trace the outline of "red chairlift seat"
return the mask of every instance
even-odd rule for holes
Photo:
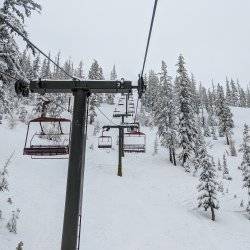
[[[112,138],[111,136],[107,136],[101,135],[103,136],[98,137],[98,148],[103,149],[108,149],[112,148]]]
[[[34,119],[29,122],[28,126],[23,154],[31,156],[33,159],[41,157],[39,158],[52,157],[49,159],[54,159],[53,156],[64,156],[69,154],[69,133],[64,134],[61,124],[64,123],[68,123],[72,122],[68,119],[63,118],[41,117],[38,118]],[[45,132],[42,124],[50,123],[58,124],[59,129],[57,133],[53,132]],[[35,132],[31,138],[29,144],[28,142],[30,131],[30,127],[32,123],[39,123],[41,131],[39,133]],[[52,140],[52,137],[62,138],[64,135],[65,139],[61,142],[56,142]],[[34,142],[38,139],[39,143]],[[45,143],[41,145],[41,141]],[[52,145],[51,141],[54,143]]]
[[[133,132],[125,133],[124,136],[124,140],[123,151],[126,153],[145,153],[146,151],[146,135],[143,133],[139,131],[131,131]]]

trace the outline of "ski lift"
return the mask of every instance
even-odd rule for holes
[[[129,114],[134,114],[135,113],[134,109],[130,109],[126,112]]]
[[[115,109],[113,113],[113,117],[120,117],[121,112],[119,110]]]
[[[134,132],[138,131],[136,132],[140,131],[140,126],[139,122],[136,122],[132,123],[126,123],[126,125],[130,125],[132,126],[127,128],[127,132],[131,133],[129,132]],[[135,127],[132,127],[133,126]]]
[[[123,151],[126,153],[145,153],[146,151],[146,135],[138,130],[137,130],[127,133],[124,134],[124,138]]]
[[[98,148],[101,149],[111,149],[112,147],[112,137],[110,136],[104,136],[102,132],[102,136],[98,137]]]
[[[45,159],[43,158],[52,159],[65,159],[69,152],[69,133],[64,133],[64,129],[68,126],[68,131],[70,131],[70,123],[71,123],[69,119],[62,118],[40,117],[29,121],[28,126],[23,153],[25,155],[29,155],[33,159]],[[47,129],[45,125],[52,125],[53,129],[51,130]]]

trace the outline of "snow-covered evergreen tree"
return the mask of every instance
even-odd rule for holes
[[[97,106],[97,99],[96,95],[92,95],[90,98],[89,103],[89,124],[93,124],[95,120],[95,118],[97,115],[95,109]]]
[[[230,87],[228,78],[226,78],[226,100],[228,105],[232,105],[232,95]]]
[[[144,80],[146,80],[147,86],[147,88],[145,94],[143,98],[143,104],[145,108],[146,111],[149,112],[154,116],[154,110],[157,109],[157,102],[159,91],[159,78],[156,73],[152,70],[150,70],[147,79],[145,76]]]
[[[33,78],[36,79],[39,77],[40,65],[40,55],[38,54],[33,61],[32,66]]]
[[[168,75],[166,62],[162,61],[161,72],[160,83],[157,83],[157,78],[153,77],[155,73],[151,72],[151,77],[155,79],[154,84],[157,84],[158,92],[158,96],[151,100],[152,104],[154,105],[153,109],[155,125],[158,127],[158,133],[161,141],[161,145],[169,149],[169,153],[170,161],[176,166],[176,154],[175,152],[178,145],[177,138],[177,128],[176,111],[176,107],[174,99],[173,86],[172,87],[171,77]]]
[[[201,126],[197,126],[197,135],[195,139],[194,150],[193,164],[194,166],[194,175],[196,174],[201,165],[202,157],[203,159],[203,154],[205,151],[203,150],[205,146],[205,144],[204,135],[203,135],[201,130]]]
[[[196,82],[195,78],[193,74],[191,74],[191,86],[193,98],[193,102],[194,110],[197,115],[199,115],[200,111],[200,109],[201,101],[196,88]]]
[[[223,90],[222,86],[218,85],[217,98],[217,113],[219,121],[219,132],[220,136],[225,136],[226,138],[227,145],[231,144],[230,143],[230,137],[232,133],[232,128],[234,127],[234,123],[232,117],[233,116],[230,109],[227,104],[225,99]]]
[[[21,62],[21,54],[16,41],[16,36],[12,29],[2,20],[6,20],[10,23],[19,31],[27,37],[27,33],[25,27],[25,20],[30,17],[33,12],[40,11],[41,6],[32,0],[21,0],[17,1],[9,0],[3,0],[0,4],[0,71],[10,75],[16,78],[26,79],[25,73],[22,69]],[[15,110],[17,100],[15,96],[13,85],[13,80],[5,75],[1,75],[0,79],[2,83],[0,89],[0,107],[3,109],[4,113],[8,113],[12,115]],[[29,43],[25,44],[29,47]]]
[[[209,126],[207,122],[205,120],[204,131],[204,136],[207,137],[211,137],[211,134]]]
[[[216,128],[217,127],[213,126],[211,128],[211,134],[213,138],[213,140],[218,140],[216,132]]]
[[[201,170],[200,176],[199,180],[200,182],[197,188],[199,193],[198,200],[198,207],[201,207],[205,209],[206,212],[209,208],[211,210],[211,214],[213,222],[215,219],[215,209],[219,209],[219,205],[217,197],[217,191],[218,186],[216,170],[214,166],[211,161],[210,157],[208,155],[205,144],[204,140],[203,138],[199,151],[199,162]]]
[[[17,220],[19,217],[20,210],[16,210],[18,211],[12,211],[12,213],[11,217],[8,222],[7,225],[6,225],[9,231],[9,232],[13,233],[17,233]]]
[[[249,109],[250,107],[250,92],[249,87],[247,87],[246,98],[246,105]]]
[[[23,250],[23,247],[24,245],[22,241],[20,242],[19,242],[16,248],[16,250]]]
[[[115,96],[113,93],[108,93],[110,94],[106,94],[106,101],[107,103],[112,105],[114,104],[114,100]],[[114,65],[111,72],[110,76],[110,80],[113,81],[117,80],[117,76],[116,69],[115,65]]]
[[[75,76],[81,79],[84,79],[83,66],[83,61],[80,61],[79,65],[75,71]]]
[[[91,80],[104,80],[104,77],[102,69],[99,65],[97,61],[98,60],[94,60],[94,61],[91,66],[88,75],[88,79]],[[92,94],[90,98],[90,99],[94,98],[94,100],[89,102],[91,102],[91,105],[100,106],[100,102],[101,104],[103,101],[103,95],[101,94]],[[92,110],[94,110],[94,106],[90,108],[92,108]]]
[[[234,81],[231,79],[230,86],[231,84],[231,105],[236,107],[239,106],[239,95],[238,90]]]
[[[181,54],[178,59],[177,68],[178,66],[177,73],[175,84],[177,96],[178,106],[179,119],[178,130],[180,138],[180,143],[179,145],[181,149],[179,156],[181,163],[185,170],[189,172],[190,168],[188,160],[191,158],[194,150],[194,143],[197,132],[196,125],[195,114],[194,110],[193,101],[192,87],[185,66],[184,58]]]
[[[246,169],[250,168],[250,141],[249,128],[247,124],[244,124],[243,137],[243,141],[240,147],[239,151],[242,152],[242,158],[241,163],[239,167],[239,169],[241,169],[243,173]]]

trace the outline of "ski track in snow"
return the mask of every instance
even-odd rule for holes
[[[117,154],[116,131],[112,131],[115,149],[108,152],[97,149],[97,137],[93,136],[93,126],[89,126],[88,133],[86,164],[84,186],[83,219],[81,245],[81,250],[188,250],[236,250],[245,250],[250,249],[250,226],[249,221],[239,204],[242,199],[247,200],[246,191],[242,189],[242,180],[241,173],[237,168],[240,163],[240,152],[237,157],[227,157],[229,170],[233,180],[224,182],[224,188],[230,191],[224,195],[219,194],[220,208],[216,213],[216,222],[210,221],[210,214],[197,208],[197,190],[198,178],[186,173],[180,166],[174,167],[169,163],[167,150],[160,148],[158,155],[152,156],[156,129],[143,128],[147,135],[147,154],[127,154],[123,161],[123,178],[116,176],[118,159]],[[60,250],[67,170],[67,160],[32,160],[22,155],[22,148],[25,137],[26,125],[20,125],[13,130],[9,130],[3,123],[0,130],[1,142],[0,148],[1,156],[0,160],[1,165],[15,149],[15,155],[9,168],[9,177],[10,191],[8,195],[12,197],[16,207],[21,209],[21,215],[17,226],[18,234],[8,233],[3,221],[0,220],[0,250],[14,250],[19,241],[24,241],[24,250]],[[250,126],[250,109],[234,108],[235,136],[237,150],[242,138],[243,123],[247,121]],[[223,137],[218,139],[210,150],[214,157],[215,163],[219,156],[222,164],[222,156],[226,148]],[[114,106],[103,105],[102,110],[111,117]],[[102,125],[107,125],[108,121],[98,113],[98,119]],[[93,142],[94,150],[88,148]],[[6,206],[5,202],[0,199],[1,205]],[[119,119],[113,119],[118,124]]]

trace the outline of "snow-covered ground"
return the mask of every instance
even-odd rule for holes
[[[156,130],[148,128],[141,128],[147,135],[147,154],[127,154],[123,161],[123,177],[117,177],[117,157],[116,132],[112,132],[114,139],[114,150],[104,151],[97,149],[97,139],[93,134],[93,127],[89,126],[88,133],[86,167],[84,186],[84,197],[83,208],[84,212],[80,250],[87,250],[187,250],[220,250],[229,249],[245,250],[250,249],[250,222],[240,206],[241,199],[247,200],[246,191],[242,189],[241,172],[237,168],[240,163],[240,154],[236,157],[227,156],[229,170],[233,180],[229,181],[224,180],[225,195],[219,193],[220,209],[216,213],[216,222],[211,222],[209,214],[197,208],[197,190],[198,178],[186,173],[180,166],[174,167],[169,163],[167,150],[160,148],[158,155],[152,156]],[[14,149],[15,154],[9,169],[9,193],[0,196],[0,207],[8,205],[1,196],[5,199],[10,196],[13,200],[13,207],[20,208],[21,212],[17,227],[17,234],[9,233],[5,227],[7,215],[0,221],[0,250],[15,250],[18,242],[23,241],[25,250],[59,250],[62,230],[67,167],[67,160],[33,160],[21,154],[27,126],[21,124],[16,128],[10,131],[3,123],[0,128],[0,168]],[[237,150],[241,142],[243,123],[247,122],[250,126],[250,109],[233,108],[234,118],[236,126],[234,130]],[[216,141],[212,141],[210,151],[214,155],[215,163],[227,151],[223,137]],[[114,106],[104,105],[100,109],[111,117]],[[98,119],[102,125],[108,124],[108,120],[98,112]],[[88,148],[94,143],[94,150]]]

